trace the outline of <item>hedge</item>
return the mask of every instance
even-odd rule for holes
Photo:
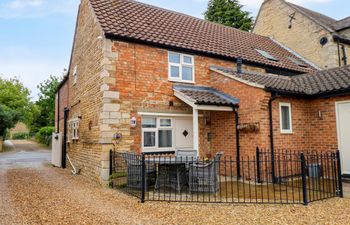
[[[28,139],[29,137],[29,133],[25,132],[20,132],[12,134],[12,139],[15,140],[21,140]]]
[[[51,140],[52,136],[52,134],[54,131],[54,127],[44,127],[42,128],[36,133],[35,138],[39,143],[44,143],[42,144],[50,145]]]

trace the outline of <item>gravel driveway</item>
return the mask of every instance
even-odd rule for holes
[[[89,181],[83,177],[70,175],[69,171],[51,167],[43,162],[40,167],[20,168],[0,168],[0,224],[134,224],[350,224],[350,199],[341,199],[337,198],[311,204],[307,207],[300,205],[237,205],[215,204],[197,204],[154,202],[139,203],[137,199],[111,189],[101,187]],[[0,158],[4,155],[0,154]]]

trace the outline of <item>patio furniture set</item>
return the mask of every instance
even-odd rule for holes
[[[174,156],[154,156],[148,155],[144,159],[145,167],[145,187],[147,192],[150,186],[154,185],[155,190],[159,190],[161,188],[169,188],[174,189],[180,193],[187,186],[189,192],[203,192],[214,193],[219,190],[219,175],[220,159],[223,154],[222,152],[217,153],[213,159],[205,161],[199,159],[195,150],[177,150]],[[131,152],[123,152],[123,158],[126,162],[127,182],[126,186],[129,188],[134,188],[141,189],[142,185],[142,157]]]

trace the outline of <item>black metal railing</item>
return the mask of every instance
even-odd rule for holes
[[[173,154],[149,154],[119,153],[111,151],[111,186],[137,197],[143,202],[148,201],[202,202],[215,203],[248,203],[297,204],[306,204],[310,202],[333,197],[343,197],[339,151],[322,153],[312,152],[276,151],[273,158],[270,151],[257,149],[255,156],[241,156],[238,164],[235,157],[217,155],[211,159],[205,159],[197,157],[177,157]],[[237,176],[237,171],[240,171],[240,176]],[[275,168],[274,174],[271,168]]]

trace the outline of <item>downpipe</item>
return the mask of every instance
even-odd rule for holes
[[[269,135],[270,139],[271,157],[271,171],[272,179],[273,183],[276,183],[277,181],[275,173],[275,167],[274,142],[273,125],[272,104],[275,99],[276,99],[276,95],[274,92],[268,102],[269,114],[269,125],[270,133]]]
[[[73,175],[78,175],[80,172],[80,168],[78,171],[76,168],[73,164],[68,154],[67,153],[67,158],[70,164],[73,169],[71,171]]]

